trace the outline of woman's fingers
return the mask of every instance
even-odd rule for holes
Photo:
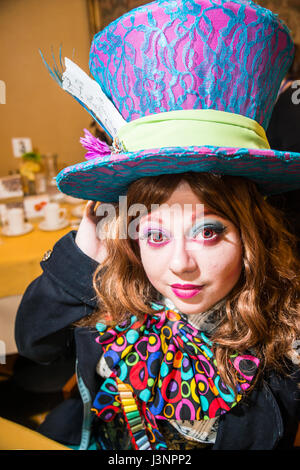
[[[85,208],[85,215],[89,217],[90,216],[94,216],[95,214],[94,215],[94,210],[96,203],[96,201],[88,201]]]

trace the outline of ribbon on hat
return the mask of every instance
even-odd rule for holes
[[[117,149],[121,146],[121,150],[130,152],[158,148],[171,147],[208,146],[231,147],[253,149],[270,149],[265,130],[257,121],[242,115],[213,109],[191,109],[189,110],[178,110],[149,115],[139,118],[127,123],[120,127],[114,141]]]
[[[102,385],[93,403],[93,409],[99,417],[106,421],[112,420],[117,412],[123,411],[118,384],[124,384],[136,400],[145,420],[151,424],[152,435],[154,430],[161,441],[155,419],[174,420],[204,420],[217,417],[227,412],[241,400],[243,394],[250,386],[259,365],[260,360],[251,354],[238,355],[234,354],[230,356],[230,361],[235,371],[238,383],[236,400],[233,390],[223,384],[212,351],[212,343],[206,335],[193,327],[178,314],[170,309],[151,315],[145,315],[143,321],[138,321],[135,316],[113,328],[108,328],[102,322],[96,325],[100,336],[95,340],[101,345],[105,361],[112,372]]]

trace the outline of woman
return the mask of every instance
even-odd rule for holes
[[[250,388],[244,376],[253,378],[259,361],[258,373],[251,384],[252,388],[268,371],[287,372],[289,362],[293,357],[291,346],[298,336],[299,318],[298,305],[294,295],[297,290],[297,262],[293,255],[294,241],[278,218],[279,214],[270,207],[250,181],[236,177],[223,177],[202,173],[185,173],[178,175],[165,175],[141,179],[130,185],[127,195],[129,208],[137,201],[148,209],[155,203],[160,209],[140,218],[138,229],[138,245],[132,238],[107,240],[107,260],[102,262],[94,276],[94,287],[102,307],[91,316],[79,322],[80,326],[94,326],[103,320],[106,325],[118,325],[125,319],[129,320],[129,332],[135,327],[138,332],[141,326],[131,322],[132,314],[145,325],[148,313],[153,316],[153,308],[164,305],[180,313],[180,317],[209,337],[214,345],[221,380],[235,391],[240,383]],[[122,377],[122,381],[131,384],[137,395],[146,388],[149,379],[152,405],[156,416],[167,417],[167,409],[181,403],[182,395],[168,402],[151,382],[151,376],[159,379],[163,365],[169,364],[168,355],[174,344],[160,332],[153,336],[169,343],[165,350],[153,347],[150,336],[145,337],[140,333],[130,348],[124,331],[118,333],[117,340],[110,329],[111,340],[97,367],[98,373],[112,384],[111,368],[107,369],[107,362],[114,362],[114,375]],[[174,378],[173,387],[180,389],[186,384],[185,403],[190,409],[177,411],[183,419],[169,420],[181,432],[174,443],[176,431],[164,421],[157,421],[167,436],[169,449],[185,449],[211,446],[216,440],[217,415],[229,409],[228,391],[224,388],[218,396],[218,407],[213,396],[207,416],[212,419],[195,421],[196,408],[192,407],[191,387],[178,371],[184,363],[173,359],[176,375],[170,364],[168,373]],[[111,420],[117,411],[114,406],[108,406],[108,394],[100,392],[93,403],[97,416]],[[235,376],[229,356],[239,351],[239,361],[248,371],[242,369],[243,378]],[[121,213],[110,223],[121,227],[125,224]],[[144,337],[148,356],[136,346]],[[134,349],[138,355],[131,368],[128,363]],[[132,382],[132,376],[142,374],[144,380]],[[161,356],[154,371],[153,358],[155,354]],[[194,441],[183,442],[182,435],[193,436]],[[130,226],[133,217],[127,217],[125,225]],[[185,349],[176,344],[177,355]],[[226,403],[222,401],[222,391],[226,394]],[[191,368],[198,370],[192,360]],[[110,320],[106,317],[105,312],[110,312]],[[82,236],[79,229],[77,242]],[[156,303],[150,309],[151,300]],[[100,406],[103,399],[106,407]],[[163,377],[162,383],[168,379]]]
[[[292,446],[299,417],[297,397],[298,369],[295,348],[299,334],[299,283],[297,262],[292,251],[295,241],[286,229],[280,215],[268,205],[263,196],[299,187],[299,154],[272,151],[269,147],[264,129],[267,125],[282,77],[290,61],[293,47],[288,31],[275,15],[250,1],[200,0],[188,2],[160,0],[136,9],[117,20],[95,36],[91,51],[90,68],[101,90],[83,77],[69,61],[61,85],[96,113],[105,128],[110,130],[114,141],[112,150],[88,134],[83,142],[88,149],[88,161],[63,170],[57,177],[58,188],[70,195],[101,202],[96,215],[105,216],[100,221],[88,212],[75,238],[73,234],[60,241],[51,256],[43,262],[44,275],[30,286],[23,299],[17,318],[17,342],[21,353],[46,362],[60,356],[72,347],[73,331],[68,325],[74,324],[78,380],[85,411],[80,448],[87,448],[93,439],[97,448],[129,449],[269,449]],[[101,117],[96,96],[91,99],[91,87],[97,88],[106,109]],[[138,206],[142,215],[136,218]],[[28,315],[28,307],[36,306]]]

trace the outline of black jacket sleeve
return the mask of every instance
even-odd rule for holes
[[[299,364],[293,364],[292,361],[286,361],[287,363],[286,374],[281,375],[273,371],[266,374],[266,380],[276,400],[280,410],[283,421],[284,430],[284,434],[277,448],[292,448],[297,432],[300,420],[300,369]]]
[[[55,245],[51,254],[47,260],[41,262],[43,273],[29,285],[24,294],[17,313],[15,328],[15,338],[19,353],[23,356],[36,362],[47,364],[70,352],[74,346],[74,329],[72,323],[92,313],[96,306],[96,298],[92,283],[92,277],[98,263],[83,253],[75,243],[76,231],[72,231],[60,239]]]

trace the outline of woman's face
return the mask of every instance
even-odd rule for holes
[[[184,314],[195,314],[204,312],[226,296],[232,289],[239,279],[242,267],[242,246],[238,230],[230,221],[213,213],[193,192],[188,183],[182,182],[176,189],[168,201],[154,210],[148,215],[141,218],[139,228],[139,240],[141,259],[148,278],[152,285],[164,296],[171,300],[176,307]]]

